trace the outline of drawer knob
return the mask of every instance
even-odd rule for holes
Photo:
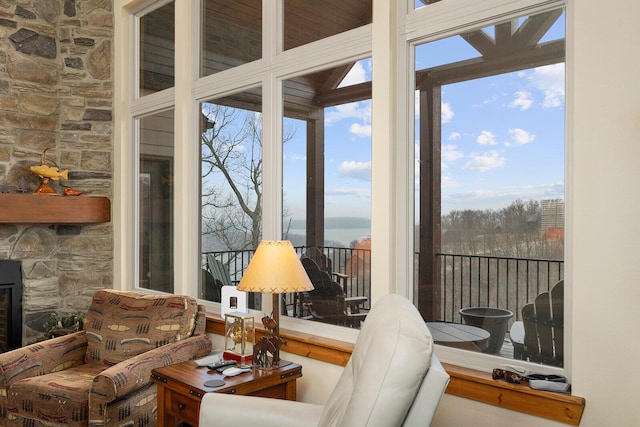
[[[185,406],[183,405],[185,404],[178,404],[178,410],[181,411],[183,410]]]

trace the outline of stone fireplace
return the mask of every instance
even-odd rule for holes
[[[0,2],[0,193],[31,193],[36,189],[39,179],[29,171],[29,166],[39,164],[42,153],[47,148],[47,160],[69,171],[69,181],[57,181],[53,187],[59,195],[67,186],[82,191],[84,195],[111,197],[113,184],[113,121],[113,88],[112,67],[113,31],[112,2],[103,0],[26,0],[18,2]],[[95,290],[113,287],[113,233],[111,223],[63,225],[48,220],[38,224],[22,224],[17,221],[0,223],[0,260],[20,261],[22,266],[22,345],[41,339],[43,326],[53,312],[66,313],[85,311]],[[10,204],[0,202],[0,211],[14,209]]]
[[[22,342],[22,283],[21,264],[17,261],[0,261],[0,353],[20,347]]]

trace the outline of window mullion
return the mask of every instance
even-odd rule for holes
[[[197,295],[197,285],[199,281],[199,238],[200,232],[199,207],[200,203],[199,178],[199,140],[197,136],[196,104],[193,98],[193,88],[197,70],[192,52],[197,52],[197,40],[199,28],[194,23],[199,2],[180,2],[175,11],[175,23],[177,31],[175,33],[175,145],[174,213],[175,217],[174,228],[174,292]],[[186,238],[178,238],[178,236],[191,236]],[[185,32],[178,29],[190,29]]]

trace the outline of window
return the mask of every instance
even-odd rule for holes
[[[491,304],[514,311],[535,296],[537,289],[519,289],[516,302],[503,300],[510,292],[461,294],[445,276],[448,267],[439,265],[446,243],[488,244],[488,240],[453,241],[457,233],[443,234],[443,215],[456,209],[449,202],[460,198],[442,185],[472,172],[471,153],[477,153],[485,163],[515,160],[543,141],[555,141],[545,152],[550,160],[529,171],[522,166],[510,184],[527,187],[543,168],[557,173],[556,187],[562,187],[563,141],[550,134],[552,128],[533,128],[541,121],[562,129],[562,106],[539,111],[553,115],[531,119],[526,96],[502,101],[510,116],[502,116],[500,133],[475,120],[488,108],[481,103],[514,88],[494,86],[531,80],[536,70],[555,70],[564,60],[563,14],[536,0],[490,0],[460,5],[449,0],[414,10],[407,1],[398,6],[399,28],[395,22],[372,23],[372,8],[390,6],[384,2],[341,0],[316,12],[316,3],[288,0],[281,2],[204,0],[191,2],[133,2],[131,20],[141,19],[133,34],[122,24],[131,51],[114,53],[131,70],[126,90],[117,91],[121,129],[117,146],[136,160],[123,165],[123,178],[132,194],[125,194],[123,212],[131,214],[140,230],[122,229],[121,282],[158,291],[194,294],[216,311],[217,293],[208,289],[207,281],[238,282],[258,239],[292,239],[302,255],[313,247],[331,261],[333,278],[349,296],[377,297],[389,291],[410,295],[428,320],[461,322],[457,309],[467,306]],[[304,301],[292,295],[287,300],[286,326],[319,332],[332,338],[353,337],[353,329],[302,320]],[[372,43],[384,24],[406,44],[397,61],[384,42]],[[561,213],[561,191],[539,198],[540,211]],[[249,299],[252,306],[267,312],[270,298],[259,295]],[[326,248],[344,246],[360,255],[331,254]],[[155,242],[145,234],[156,223],[164,224]],[[155,55],[171,57],[170,67],[156,67]],[[476,114],[463,114],[462,105],[452,100],[465,92],[464,106]],[[157,212],[150,199],[156,193],[165,197]],[[157,20],[167,27],[162,33],[148,29]],[[509,49],[491,47],[496,42],[512,41]],[[463,122],[474,138],[453,127]],[[224,171],[223,159],[240,161]],[[475,171],[478,185],[490,174]],[[453,109],[454,120],[446,121],[447,104]],[[371,80],[373,65],[384,71]],[[154,192],[154,184],[162,188],[164,176],[165,193]],[[217,264],[222,263],[221,276],[213,275]],[[469,146],[460,154],[463,136]],[[492,72],[481,61],[491,59]],[[379,92],[390,99],[374,100]],[[345,11],[332,17],[327,10]],[[352,275],[346,281],[334,273]],[[142,96],[129,98],[138,88]],[[471,205],[469,209],[486,209],[480,205]],[[156,259],[153,250],[164,252]]]
[[[196,97],[199,101],[201,232],[199,297],[212,302],[220,302],[220,286],[239,282],[260,239],[292,239],[301,257],[311,249],[320,251],[329,263],[335,262],[333,281],[339,281],[343,291],[369,293],[370,283],[365,284],[364,263],[370,263],[370,248],[354,249],[355,243],[370,237],[371,149],[370,136],[371,60],[360,60],[370,49],[362,42],[353,43],[355,49],[344,51],[327,42],[320,49],[333,66],[327,67],[316,49],[305,48],[305,44],[343,33],[346,41],[348,31],[371,22],[371,2],[343,1],[339,8],[351,11],[349,15],[326,14],[326,7],[318,16],[311,16],[308,2],[288,1],[284,6],[284,25],[279,29],[287,49],[297,48],[301,55],[313,57],[308,60],[276,54],[281,49],[275,44],[262,46],[262,27],[274,24],[262,22],[262,1],[227,2],[204,1],[205,13],[201,35],[201,77],[195,83]],[[286,315],[295,321],[310,317],[306,304],[297,295],[286,295]],[[343,276],[346,269],[357,269],[361,278],[357,282]],[[248,307],[261,308],[261,295],[251,295]],[[281,98],[268,91],[282,86],[282,107],[270,101]],[[340,242],[329,245],[324,231],[333,233]],[[334,318],[330,323],[345,326],[360,326]],[[355,251],[363,255],[351,261],[353,268],[346,265]],[[323,21],[323,25],[307,26],[309,19]],[[282,153],[281,161],[274,161],[270,153]],[[345,240],[347,226],[352,230],[350,240]],[[342,186],[332,177],[341,174]],[[325,188],[325,176],[330,185],[331,194]],[[271,84],[255,85],[266,78]],[[221,72],[233,67],[233,75]],[[272,17],[276,8],[263,15]],[[327,247],[337,247],[329,255]],[[332,136],[325,144],[324,134]],[[313,176],[306,176],[314,167]],[[276,212],[272,206],[282,206]]]
[[[466,343],[477,350],[512,358],[522,338],[512,327],[522,320],[522,308],[564,278],[564,14],[562,8],[498,22],[484,28],[465,30],[456,35],[415,45],[416,153],[416,193],[415,280],[419,306],[427,321],[463,323],[484,327],[491,333],[491,340]],[[460,309],[477,308],[474,312],[495,317],[476,321],[461,316]],[[530,354],[521,356],[539,362],[531,348]],[[558,353],[558,360],[545,362],[562,366],[562,357]],[[553,339],[563,340],[560,334]]]
[[[139,215],[138,236],[138,257],[139,287],[173,294],[174,289],[173,282],[174,194],[174,111],[170,110],[143,117],[138,120],[139,139],[138,208]]]
[[[322,277],[331,283],[333,291],[339,297],[366,297],[350,307],[335,307],[329,304],[313,303],[314,295],[296,305],[295,297],[289,300],[290,314],[295,317],[310,318],[323,322],[359,328],[362,316],[355,315],[370,308],[371,280],[371,60],[367,59],[347,63],[313,73],[287,79],[283,83],[283,238],[291,241],[305,261],[305,265],[315,287],[321,287]]]
[[[336,1],[326,2],[299,0],[284,0],[284,21],[283,50],[288,50],[297,47],[363,26],[372,22],[372,0],[348,1]]]
[[[240,1],[220,0],[203,0],[201,55],[201,76],[205,76],[257,60],[262,57],[262,0],[244,0]]]
[[[173,1],[140,17],[139,22],[139,73],[138,77],[139,83],[139,97],[169,88],[174,87],[175,71],[175,42],[174,23],[175,7]]]
[[[202,264],[203,286],[201,297],[210,301],[220,302],[221,287],[238,283],[262,237],[263,162],[262,157],[262,92],[260,88],[253,88],[241,92],[201,103],[201,205],[201,233],[203,260]]]

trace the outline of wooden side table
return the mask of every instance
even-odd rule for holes
[[[198,367],[193,360],[152,370],[151,378],[157,385],[157,405],[158,427],[174,427],[176,418],[194,427],[198,426],[201,399],[205,393],[214,392],[256,396],[292,400],[296,400],[296,379],[302,377],[302,367],[294,362],[280,361],[280,367],[269,371],[255,368],[250,372],[244,373],[231,377],[225,377],[221,374],[206,367]],[[218,387],[208,387],[203,384],[211,380],[223,380],[225,384]]]

